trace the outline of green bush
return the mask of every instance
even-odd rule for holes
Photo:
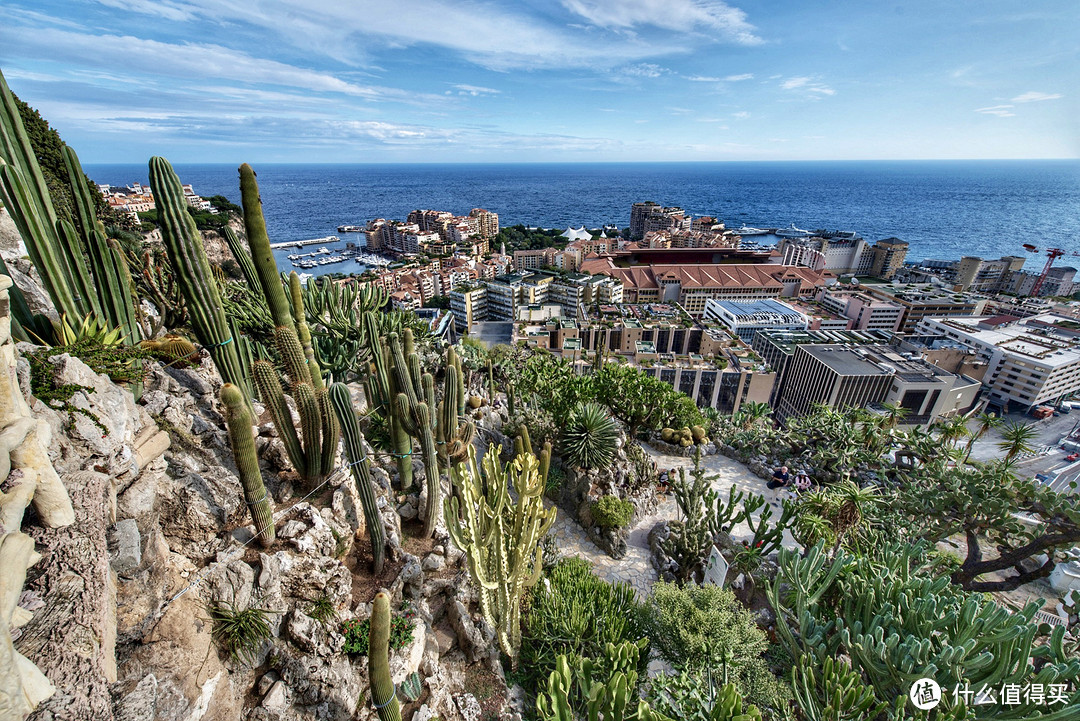
[[[521,654],[522,683],[532,693],[544,685],[560,654],[578,658],[604,658],[607,643],[620,644],[626,641],[636,642],[645,637],[641,621],[641,606],[632,587],[626,583],[611,584],[594,575],[588,562],[577,557],[561,559],[533,589],[529,601],[530,605],[523,628],[523,638]],[[649,655],[646,651],[642,656],[643,664]]]
[[[604,528],[623,528],[629,526],[634,510],[634,504],[611,495],[604,495],[591,505],[591,514],[595,523]]]
[[[652,644],[662,658],[679,671],[686,670],[703,678],[710,674],[733,681],[746,699],[761,708],[777,709],[786,704],[791,695],[790,688],[771,674],[764,657],[770,646],[766,634],[757,625],[754,615],[738,601],[730,590],[710,585],[680,587],[676,584],[660,582],[655,585],[644,609],[645,625]]]
[[[561,451],[564,458],[573,466],[584,468],[605,468],[611,465],[615,455],[619,430],[617,425],[606,408],[596,403],[588,402],[577,405],[567,421],[561,437]]]
[[[342,623],[342,632],[345,637],[345,643],[343,649],[346,653],[353,653],[367,656],[369,645],[370,618],[367,619],[352,619]],[[391,624],[389,642],[389,649],[394,650],[402,648],[412,642],[414,623],[411,616],[398,615],[396,614],[391,617]]]
[[[212,637],[234,662],[246,665],[254,665],[263,643],[272,637],[269,618],[270,610],[256,607],[241,609],[230,603],[220,603],[209,606],[207,610],[212,626]]]

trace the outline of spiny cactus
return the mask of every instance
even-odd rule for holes
[[[374,485],[370,475],[370,462],[363,450],[363,436],[361,432],[348,387],[341,383],[334,383],[329,390],[329,396],[340,426],[346,454],[360,499],[373,555],[372,568],[376,576],[382,573],[385,557],[385,534],[378,508]]]
[[[243,393],[235,386],[226,382],[221,389],[220,396],[224,408],[229,440],[243,489],[245,502],[250,510],[256,535],[264,548],[268,548],[275,540],[275,532],[272,511],[259,467],[252,427],[252,418],[249,413]]]
[[[380,721],[401,721],[400,708],[389,666],[389,643],[391,620],[389,597],[381,592],[375,596],[370,624],[368,660],[372,702],[377,711]]]
[[[550,451],[543,463],[530,451],[524,452],[524,441],[518,440],[521,451],[505,467],[499,464],[497,446],[490,446],[482,461],[482,470],[477,466],[475,450],[470,444],[467,451],[468,460],[451,468],[450,475],[455,494],[445,501],[445,513],[448,530],[455,545],[465,552],[471,577],[478,587],[482,613],[495,630],[501,647],[516,669],[521,643],[521,600],[526,591],[537,582],[542,571],[542,540],[556,518],[556,508],[545,509],[542,499]],[[510,495],[512,486],[516,499]]]
[[[275,327],[274,336],[276,345],[283,362],[290,393],[296,405],[301,423],[301,435],[297,434],[276,369],[267,361],[256,361],[251,367],[261,397],[268,408],[294,468],[309,487],[317,485],[330,473],[337,450],[339,427],[311,345],[311,337],[307,326],[299,280],[295,273],[290,275],[287,295],[270,246],[255,174],[248,164],[240,166],[240,182],[245,224],[252,262]]]
[[[395,415],[402,428],[420,442],[426,481],[426,501],[423,534],[427,538],[433,534],[441,508],[441,495],[440,478],[435,441],[436,415],[432,412],[435,407],[433,377],[427,372],[421,376],[421,392],[417,393],[410,383],[411,373],[404,373],[400,358],[401,354],[400,345],[394,337],[391,341],[391,349],[396,359],[394,368],[403,374],[398,384],[409,392],[399,392],[396,398]]]
[[[174,276],[187,305],[191,325],[199,342],[206,348],[223,380],[238,387],[250,404],[251,393],[246,369],[241,363],[238,348],[224,313],[221,297],[194,220],[187,210],[187,205],[179,179],[166,159],[154,156],[149,162],[149,178],[160,220],[162,237]]]
[[[390,424],[391,453],[397,460],[400,487],[404,491],[412,488],[413,478],[411,438],[402,426],[395,407],[398,390],[396,384],[389,340],[380,336],[377,321],[374,312],[368,311],[362,314],[364,335],[371,357],[370,371],[364,382],[365,395],[369,408],[385,418]],[[405,330],[405,339],[407,346],[412,344],[411,331]],[[395,343],[398,335],[390,334]]]
[[[223,230],[225,240],[239,267],[246,283],[252,291],[258,291],[261,287],[258,275],[247,249],[236,232],[230,225],[226,225]]]
[[[451,345],[447,350],[443,394],[438,410],[436,434],[438,455],[441,463],[447,469],[465,459],[468,446],[472,443],[475,432],[475,425],[470,421],[462,419],[464,390],[464,383],[460,360]]]
[[[574,409],[564,428],[561,441],[562,455],[571,465],[583,468],[607,468],[614,459],[619,430],[616,423],[604,407],[592,402],[585,402]]]
[[[140,346],[159,355],[168,365],[179,368],[184,368],[198,360],[199,352],[195,345],[188,339],[176,334],[167,334],[161,338],[141,341]]]

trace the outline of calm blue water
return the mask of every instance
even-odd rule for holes
[[[544,227],[628,225],[631,203],[646,200],[680,206],[695,215],[714,215],[731,227],[749,226],[855,230],[870,241],[895,236],[911,243],[910,260],[1023,254],[1022,242],[1080,251],[1080,160],[1054,161],[906,161],[426,165],[258,165],[256,169],[272,242],[334,235],[339,224],[359,224],[376,217],[403,219],[414,208],[432,208],[464,214],[476,206],[497,212],[503,225],[522,223]],[[177,165],[177,173],[202,196],[222,194],[239,204],[237,168],[223,165]],[[120,185],[147,181],[146,165],[88,165],[85,170],[96,182]],[[1026,267],[1041,266],[1042,259],[1031,259]],[[326,270],[351,270],[341,263]]]

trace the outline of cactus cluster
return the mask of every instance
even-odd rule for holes
[[[572,721],[578,718],[609,721],[666,721],[667,717],[654,711],[647,702],[637,697],[638,665],[641,648],[638,644],[627,641],[620,645],[607,644],[606,659],[568,658],[565,654],[557,657],[555,670],[550,674],[546,689],[537,696],[538,717],[544,721]]]
[[[142,341],[139,346],[152,352],[164,361],[167,365],[178,368],[185,368],[189,365],[198,362],[199,352],[196,346],[188,339],[176,334],[166,334],[160,338]]]
[[[496,631],[499,644],[516,669],[521,645],[521,606],[524,593],[539,580],[542,569],[542,540],[556,518],[556,508],[545,509],[542,498],[550,461],[550,445],[546,445],[539,457],[533,454],[526,431],[516,440],[517,452],[513,460],[505,465],[499,463],[497,446],[491,445],[478,468],[475,450],[470,444],[467,460],[452,467],[450,473],[454,494],[445,501],[445,513],[448,531],[455,545],[466,554],[470,575],[478,588],[482,614]]]
[[[703,427],[695,425],[690,427],[684,427],[680,429],[675,429],[668,427],[664,427],[661,431],[661,439],[665,442],[680,446],[686,448],[696,445],[703,445],[710,442]]]
[[[162,236],[173,274],[186,303],[192,328],[199,342],[206,348],[223,380],[237,386],[250,404],[251,393],[246,368],[242,363],[238,346],[224,313],[221,297],[194,220],[188,212],[180,180],[166,159],[154,156],[149,162],[149,178],[158,211]]]
[[[317,486],[331,471],[337,451],[339,427],[321,371],[315,360],[305,314],[299,277],[293,272],[289,277],[289,294],[285,290],[269,242],[255,173],[248,164],[240,166],[240,184],[246,231],[253,265],[274,324],[274,341],[284,367],[288,388],[300,418],[300,433],[297,432],[277,368],[268,360],[255,360],[250,367],[261,398],[269,411],[292,464],[307,487]]]
[[[73,200],[74,217],[60,217],[53,204],[46,182],[26,131],[13,95],[0,73],[0,197],[10,212],[43,285],[59,314],[72,318],[83,318],[92,315],[103,325],[120,329],[128,344],[137,343],[141,337],[130,273],[123,254],[116,243],[108,239],[98,218],[78,157],[70,147],[63,146],[61,151]]]
[[[252,429],[252,418],[248,410],[243,393],[235,386],[226,382],[221,389],[220,396],[224,411],[230,446],[233,453],[244,494],[245,501],[251,513],[256,535],[264,548],[270,547],[275,538],[275,531],[271,505],[261,476]]]
[[[361,432],[348,387],[341,383],[334,383],[329,390],[329,397],[340,426],[346,455],[360,499],[373,555],[373,572],[376,576],[382,573],[385,557],[385,534],[378,508],[374,484],[370,475],[370,462],[363,449],[364,438]]]

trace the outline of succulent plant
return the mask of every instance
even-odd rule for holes
[[[589,401],[576,406],[567,420],[561,439],[561,449],[563,457],[574,466],[582,468],[607,468],[614,460],[619,432],[618,425],[603,406]]]

